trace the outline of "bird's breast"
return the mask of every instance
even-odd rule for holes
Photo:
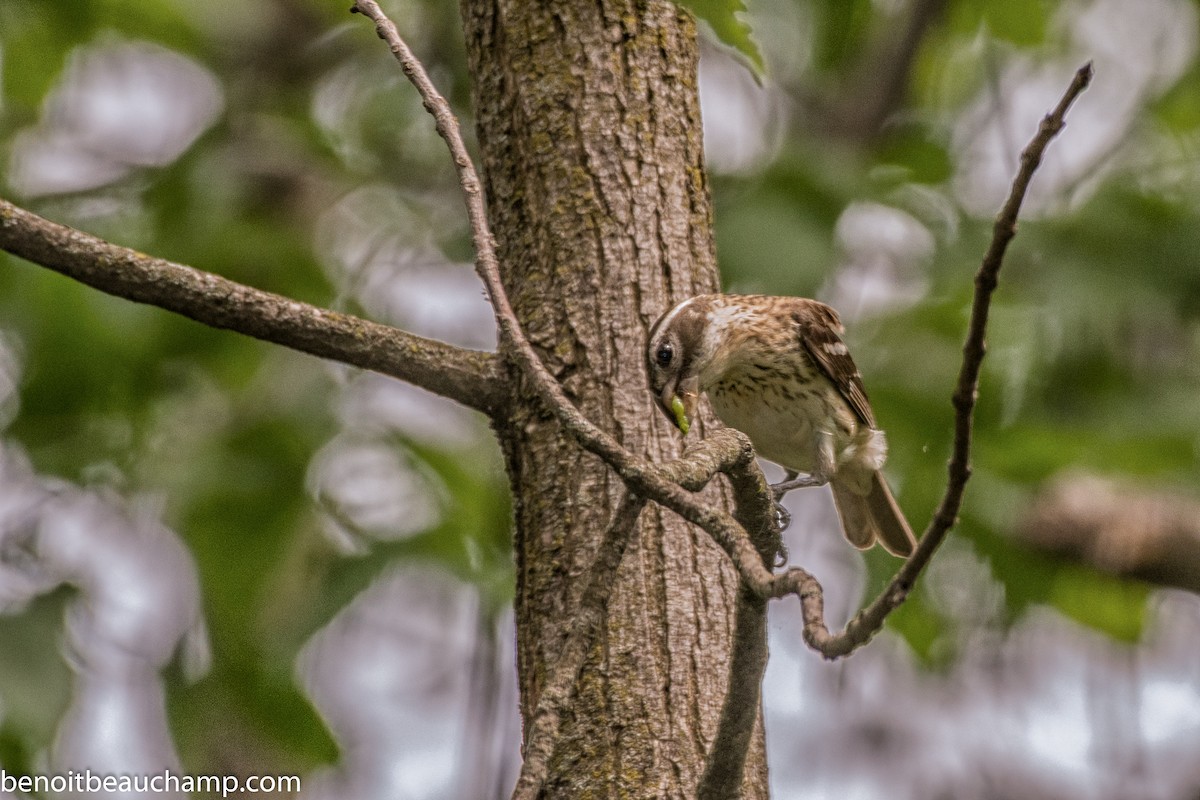
[[[709,389],[709,398],[715,413],[724,423],[745,433],[751,440],[760,456],[800,472],[812,472],[817,466],[820,431],[832,428],[836,439],[849,436],[851,431],[845,429],[846,415],[837,413],[830,405],[832,388],[812,380],[764,380],[744,379],[739,375],[739,379],[724,381]]]

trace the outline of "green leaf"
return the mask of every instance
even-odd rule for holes
[[[745,57],[756,79],[761,78],[765,72],[765,65],[761,52],[751,36],[751,28],[743,16],[747,10],[743,0],[677,0],[678,5],[690,11],[699,19],[707,23],[719,41],[731,47]]]

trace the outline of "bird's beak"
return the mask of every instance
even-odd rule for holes
[[[658,399],[660,406],[672,422],[685,436],[690,428],[691,422],[695,415],[699,399],[699,376],[692,376],[677,382],[669,382],[664,387]]]

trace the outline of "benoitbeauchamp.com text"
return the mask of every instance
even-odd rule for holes
[[[247,793],[300,792],[300,776],[253,776],[241,777],[234,775],[179,775],[169,772],[150,775],[99,775],[87,770],[78,772],[70,771],[62,775],[11,775],[0,767],[0,794],[17,792],[42,794],[118,792],[161,793],[207,793],[224,797],[240,792]]]

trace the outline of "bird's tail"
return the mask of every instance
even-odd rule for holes
[[[840,517],[845,538],[858,549],[868,549],[878,540],[889,553],[905,558],[914,550],[916,543],[914,535],[903,513],[896,502],[881,472],[877,470],[872,473],[867,485],[867,494],[862,494],[849,484],[835,479],[831,482],[835,503]]]

